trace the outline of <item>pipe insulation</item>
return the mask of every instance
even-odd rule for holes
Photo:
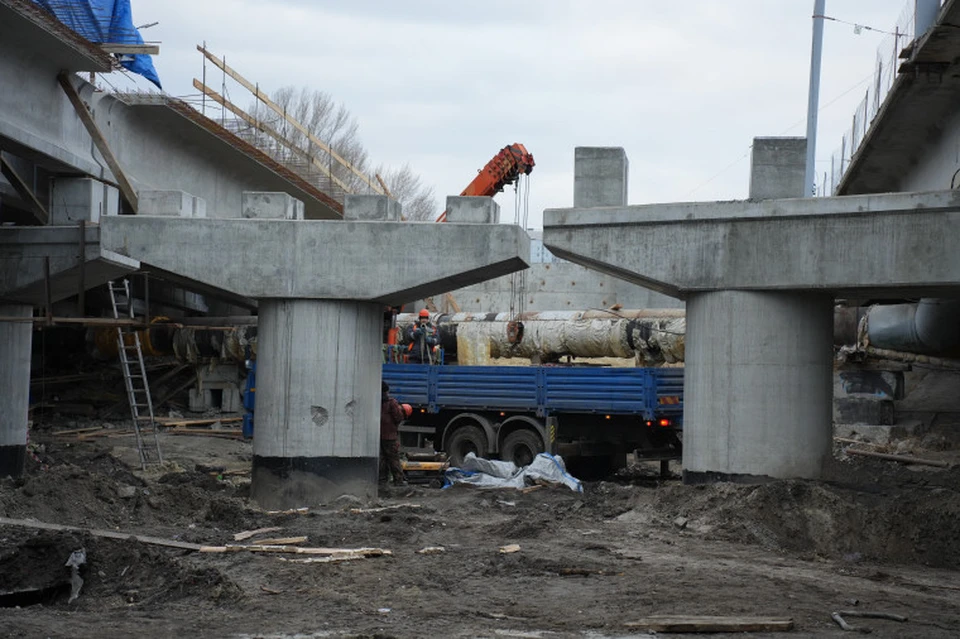
[[[960,300],[950,299],[924,298],[917,303],[873,306],[868,312],[866,318],[866,327],[869,344],[878,348],[896,351],[926,354],[942,354],[955,352],[960,346]]]
[[[584,311],[534,312],[521,314],[520,319],[524,326],[523,339],[512,344],[508,337],[509,314],[460,313],[452,315],[435,315],[432,320],[439,330],[441,342],[448,354],[455,354],[459,364],[484,364],[498,358],[527,358],[535,362],[551,362],[566,356],[585,358],[615,357],[635,359],[638,366],[653,366],[684,361],[685,319],[683,311],[677,309],[616,311],[599,309]],[[408,327],[416,321],[416,315],[402,313],[398,318],[402,343]]]

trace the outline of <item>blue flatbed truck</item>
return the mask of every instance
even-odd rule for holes
[[[627,453],[636,451],[638,456],[661,461],[680,458],[683,411],[683,368],[524,366],[474,366],[403,364],[383,364],[382,376],[396,399],[415,408],[413,414],[401,426],[401,444],[406,451],[444,451],[454,466],[468,453],[511,460],[520,465],[528,464],[536,454],[545,450],[562,456],[584,475],[602,475],[625,465]]]

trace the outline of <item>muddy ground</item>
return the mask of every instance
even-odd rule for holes
[[[830,620],[831,611],[854,608],[905,614],[907,622],[850,619],[879,637],[957,637],[960,630],[960,469],[907,467],[882,461],[838,457],[824,482],[778,481],[760,486],[722,485],[692,487],[656,478],[652,468],[636,467],[607,481],[586,484],[582,495],[557,487],[526,492],[416,487],[387,489],[376,504],[360,504],[350,497],[311,508],[306,514],[270,515],[250,503],[248,475],[208,472],[209,466],[241,471],[249,468],[250,443],[202,436],[161,436],[167,466],[144,475],[136,466],[132,436],[83,441],[54,434],[68,425],[52,417],[31,430],[32,454],[24,480],[0,480],[0,516],[149,535],[202,544],[231,544],[235,532],[273,526],[282,528],[280,536],[308,535],[310,546],[385,548],[393,554],[339,563],[292,563],[275,554],[208,554],[73,533],[0,526],[0,590],[33,592],[20,602],[6,596],[0,609],[0,635],[7,637],[637,637],[625,623],[653,614],[774,616],[794,619],[796,637],[847,636]],[[68,604],[70,569],[62,565],[78,547],[87,551],[80,597]],[[375,513],[353,513],[352,507],[412,505]],[[442,554],[417,554],[429,545],[444,547]],[[499,547],[518,543],[520,551],[502,555]],[[926,456],[951,457],[951,451],[926,451]]]

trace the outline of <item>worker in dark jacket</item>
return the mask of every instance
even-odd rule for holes
[[[403,409],[397,401],[389,395],[389,386],[382,381],[381,415],[380,420],[380,447],[379,480],[381,484],[386,484],[392,473],[394,485],[407,485],[401,463],[399,452],[398,427],[405,417]]]
[[[406,337],[408,344],[408,361],[416,363],[434,363],[434,349],[439,343],[438,333],[435,325],[430,322],[428,309],[422,309],[419,314],[417,323],[408,328]]]

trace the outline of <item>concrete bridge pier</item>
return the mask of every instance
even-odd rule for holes
[[[689,295],[687,302],[687,333],[684,396],[684,481],[690,484],[722,480],[749,481],[756,477],[818,477],[831,446],[833,301],[831,295],[788,292],[717,291]]]
[[[754,140],[749,199],[741,201],[655,204],[638,206],[599,205],[592,201],[581,208],[548,210],[544,214],[544,244],[556,256],[687,301],[683,466],[687,482],[819,477],[830,451],[832,430],[832,301],[838,297],[950,297],[960,289],[960,261],[955,248],[960,239],[960,199],[953,191],[816,198],[803,197],[805,140],[801,138],[758,138]],[[614,164],[607,181],[618,186],[623,171]],[[596,171],[575,171],[582,179],[601,179]],[[584,183],[583,193],[599,190]]]
[[[26,453],[26,443],[27,439],[32,336],[32,305],[0,305],[0,317],[21,319],[25,321],[0,321],[0,377],[0,478],[11,476],[17,478],[23,476]]]
[[[380,382],[382,305],[340,300],[291,299],[287,300],[262,300],[259,307],[256,427],[252,476],[252,497],[265,508],[282,508],[292,504],[310,504],[315,496],[348,493],[365,498],[376,497],[379,449],[379,386]]]
[[[526,269],[530,239],[519,226],[473,223],[420,224],[400,223],[400,205],[384,196],[350,195],[345,197],[343,221],[299,220],[298,207],[282,194],[260,193],[251,195],[240,219],[127,216],[109,216],[100,224],[100,249],[137,257],[149,267],[259,302],[257,390],[251,495],[265,508],[283,509],[324,503],[344,494],[373,498],[377,491],[382,323],[385,308]],[[441,254],[456,255],[457,260],[438,260]]]

